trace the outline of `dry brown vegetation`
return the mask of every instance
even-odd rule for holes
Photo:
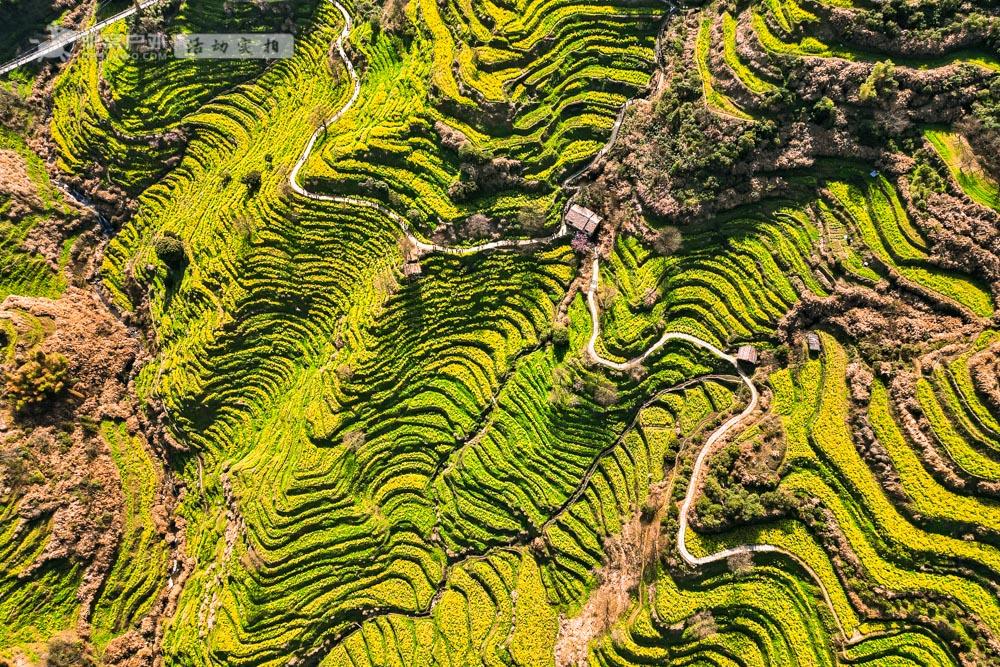
[[[775,73],[785,80],[776,93],[757,97],[727,74],[726,66],[713,66],[714,85],[754,116],[754,120],[746,120],[714,111],[705,104],[694,60],[694,40],[701,15],[695,12],[674,23],[661,38],[665,61],[690,65],[661,81],[649,100],[639,100],[630,107],[613,151],[595,167],[590,189],[594,207],[622,227],[637,226],[636,211],[675,224],[689,223],[769,196],[789,193],[794,186],[783,177],[786,170],[812,167],[818,158],[860,159],[891,171],[905,171],[891,141],[916,140],[927,123],[958,122],[988,84],[988,75],[974,67],[918,69],[826,58],[796,58],[761,51],[747,20],[741,20],[736,34],[740,56],[759,71]],[[885,53],[894,53],[905,41],[896,36],[887,43]],[[828,114],[817,113],[816,107],[822,100],[830,106]],[[868,32],[862,31],[857,38],[870,49]],[[914,33],[914,44],[921,44],[920,33]],[[956,44],[974,39],[966,34]],[[934,53],[947,49],[938,43]]]
[[[994,343],[989,347],[973,355],[968,362],[976,390],[995,415],[1000,415],[1000,343]]]
[[[12,150],[0,149],[0,201],[10,201],[9,205],[4,212],[7,218],[14,220],[22,217],[32,212],[39,212],[42,208],[42,204],[27,173],[27,166],[23,157]]]
[[[636,512],[624,526],[620,534],[608,539],[604,544],[605,562],[597,573],[598,584],[580,611],[573,616],[561,618],[555,648],[556,666],[561,667],[581,666],[587,664],[588,648],[590,642],[608,631],[633,604],[633,598],[643,581],[643,575],[655,564],[661,549],[661,524],[659,514],[666,495],[666,484],[654,487],[644,509]]]
[[[80,567],[83,573],[75,595],[81,607],[76,626],[53,638],[43,657],[49,664],[86,665],[90,655],[88,618],[118,554],[125,507],[120,473],[100,429],[103,422],[121,423],[151,453],[162,446],[163,430],[140,409],[131,387],[131,377],[146,355],[139,330],[129,329],[90,284],[102,257],[104,239],[93,216],[62,196],[54,205],[46,204],[28,174],[26,160],[16,152],[3,149],[0,153],[0,202],[11,202],[4,212],[16,223],[27,214],[42,218],[30,231],[22,246],[45,257],[54,271],[65,271],[68,287],[58,299],[11,296],[0,303],[0,397],[0,497],[14,500],[18,532],[44,521],[50,531],[45,546],[21,576],[27,577],[55,562]],[[160,616],[168,602],[166,594],[155,602],[141,629],[130,631],[108,648],[105,663],[150,664]],[[169,516],[176,500],[166,478],[160,478],[152,513],[155,529],[170,543],[179,544],[179,525]],[[24,121],[23,133],[31,137],[39,108],[6,107],[4,122]],[[68,256],[62,258],[65,238],[76,237]],[[112,194],[105,196],[118,211],[123,203]],[[28,142],[38,149],[45,141],[37,136]],[[95,179],[92,191],[103,191]],[[17,117],[18,109],[31,111]],[[47,196],[59,196],[54,188]]]
[[[0,472],[4,494],[16,493],[19,497],[18,514],[24,525],[46,516],[51,521],[52,537],[32,567],[39,567],[53,559],[68,559],[86,564],[87,572],[77,596],[87,609],[112,563],[119,536],[122,502],[118,472],[97,426],[104,419],[126,420],[137,432],[139,427],[133,402],[123,381],[138,351],[136,343],[92,295],[72,287],[57,301],[10,296],[0,307],[0,318],[11,322],[18,334],[14,360],[5,367],[7,373],[38,352],[67,358],[73,395],[55,396],[28,414],[15,414],[9,405],[0,414],[0,457],[3,463]],[[43,341],[36,342],[27,328],[38,323],[48,332]]]

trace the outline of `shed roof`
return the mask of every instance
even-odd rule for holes
[[[737,361],[744,362],[750,364],[756,364],[758,360],[758,352],[756,348],[750,345],[744,345],[739,347],[737,354]]]
[[[571,227],[585,233],[590,234],[594,232],[602,221],[603,218],[588,208],[573,203],[569,208],[565,216],[566,223]]]
[[[819,352],[821,349],[821,341],[818,335],[813,332],[809,332],[806,337],[809,350],[815,352]]]

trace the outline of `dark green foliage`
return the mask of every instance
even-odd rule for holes
[[[32,461],[32,453],[26,445],[19,445],[9,449],[0,449],[0,475],[12,489],[16,489],[27,481]]]
[[[979,94],[978,100],[974,103],[973,108],[976,117],[983,125],[987,129],[995,131],[1000,130],[1000,77],[994,77],[988,88],[982,90]]]
[[[813,107],[811,113],[811,117],[813,121],[820,125],[829,126],[835,118],[836,106],[834,102],[829,97],[823,96]]]
[[[490,156],[478,146],[470,141],[466,141],[461,143],[457,151],[460,158],[465,161],[480,163],[490,159]]]
[[[942,193],[946,191],[946,182],[926,160],[920,160],[910,176],[910,195],[915,206],[923,211],[927,205],[927,197],[934,193]]]
[[[6,392],[14,408],[18,412],[39,407],[61,394],[68,386],[69,360],[63,355],[56,352],[44,353],[39,349],[31,359],[20,366],[7,377]]]
[[[868,102],[884,95],[894,88],[898,86],[895,76],[895,65],[890,59],[876,63],[868,77],[861,85],[858,93],[859,99],[863,102]]]
[[[965,117],[957,127],[968,139],[986,170],[995,178],[1000,177],[1000,77],[994,77],[989,87],[981,91],[977,100],[973,105],[973,113]]]
[[[569,341],[569,327],[564,323],[558,322],[553,326],[552,333],[552,341],[556,346],[563,347],[567,345]]]
[[[377,33],[380,29],[380,22],[382,11],[378,3],[371,0],[363,0],[356,5],[357,12],[356,15],[359,22],[367,22],[371,27],[373,32]]]
[[[783,367],[787,365],[789,361],[790,349],[787,344],[781,344],[776,347],[772,353],[775,361],[778,365]]]
[[[60,8],[64,11],[66,6],[52,0],[1,0],[0,5],[0,25],[2,29],[3,38],[0,42],[0,62],[16,56],[19,51],[30,46],[29,39],[44,35],[45,27],[52,21],[56,20],[60,14]]]
[[[181,267],[186,261],[186,252],[182,240],[173,233],[167,232],[158,236],[154,242],[154,248],[157,256],[169,269],[173,270]]]
[[[709,201],[734,181],[733,167],[748,157],[755,149],[772,141],[776,129],[771,121],[746,123],[721,117],[706,108],[703,101],[701,82],[693,68],[666,89],[652,108],[639,108],[627,121],[610,157],[622,164],[616,175],[632,180],[641,181],[648,192],[662,192],[667,182],[675,200],[685,207]],[[654,210],[663,208],[664,214],[671,206],[666,202],[652,202]]]
[[[872,9],[863,14],[863,23],[872,30],[890,36],[897,36],[904,30],[933,30],[938,35],[943,34],[942,27],[951,24],[960,13],[968,10],[969,5],[956,0],[890,0],[886,2],[875,3]]]
[[[424,225],[428,220],[427,214],[421,210],[416,208],[412,208],[407,210],[405,217],[414,225],[418,227],[418,228]]]
[[[756,522],[789,508],[789,502],[786,496],[773,488],[774,484],[739,484],[738,463],[742,455],[739,444],[732,443],[714,456],[707,472],[702,494],[696,504],[699,526],[707,531],[720,530],[733,525]]]
[[[241,179],[241,181],[247,188],[248,194],[252,196],[260,189],[262,181],[261,176],[261,172],[258,170],[251,170],[244,175]]]
[[[21,97],[0,84],[0,125],[8,129],[16,131],[23,131],[26,127],[28,121],[30,117],[30,108],[27,102]]]

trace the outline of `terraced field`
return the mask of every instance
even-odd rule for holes
[[[5,130],[0,136],[0,159],[11,186],[0,193],[0,267],[0,297],[5,298],[11,294],[19,294],[55,297],[63,290],[66,281],[60,270],[38,254],[24,251],[23,243],[37,226],[53,219],[74,217],[74,212],[61,193],[52,185],[42,162],[26,145],[22,137]],[[73,241],[69,239],[56,261],[64,266]]]
[[[84,43],[62,68],[17,70],[4,85],[23,122],[0,133],[0,362],[10,399],[23,395],[18,373],[85,330],[38,310],[89,294],[88,308],[120,324],[140,354],[112,374],[129,392],[118,398],[79,359],[70,359],[70,387],[46,394],[36,412],[6,402],[0,421],[0,664],[57,664],[59,650],[78,650],[77,665],[989,665],[1000,655],[1000,332],[1000,232],[992,156],[983,151],[998,62],[984,26],[1000,19],[984,2],[892,17],[865,2],[768,0],[678,8],[641,0],[388,1],[384,5],[317,0],[259,5],[211,0],[179,0],[102,31],[108,42],[153,26],[173,33],[294,32],[295,55],[277,60],[142,58],[121,44],[99,49]],[[87,549],[67,535],[66,516],[85,515],[93,498],[116,499],[116,511],[93,514],[109,544]],[[87,482],[50,468],[60,447],[105,472]],[[604,218],[596,235],[574,232],[565,214],[571,203],[590,206]],[[923,22],[936,22],[940,45],[926,46]],[[691,172],[704,198],[678,185]]]

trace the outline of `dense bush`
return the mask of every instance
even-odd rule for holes
[[[86,648],[82,642],[55,637],[48,642],[46,659],[45,663],[46,667],[88,667],[94,663],[87,653]]]
[[[859,98],[862,102],[869,102],[883,95],[898,85],[895,76],[895,64],[890,60],[886,60],[876,63],[867,79],[860,86],[858,94]]]
[[[813,121],[821,125],[827,126],[831,124],[835,118],[836,106],[834,102],[828,97],[824,96],[814,105],[811,114]]]
[[[916,207],[925,210],[927,203],[927,197],[934,193],[943,193],[946,189],[946,182],[926,160],[921,160],[910,176],[910,195]]]
[[[933,30],[940,36],[943,27],[952,22],[958,12],[970,9],[969,3],[963,3],[958,0],[889,0],[875,4],[873,8],[862,15],[864,24],[871,29],[889,36],[899,35],[902,30]]]
[[[68,386],[69,360],[63,355],[56,352],[45,353],[39,349],[30,360],[22,364],[8,376],[6,384],[6,393],[16,411],[22,411],[39,407],[62,393]]]
[[[741,122],[724,118],[706,108],[702,96],[702,87],[696,72],[692,70],[675,79],[671,88],[665,89],[653,106],[637,104],[610,156],[617,163],[606,171],[633,184],[645,204],[656,214],[672,218],[689,215],[695,211],[697,205],[711,200],[737,180],[734,168],[755,150],[773,139],[776,127],[769,121]]]
[[[8,129],[17,131],[24,129],[30,115],[30,108],[25,99],[0,84],[0,125]]]
[[[569,341],[569,327],[564,323],[558,322],[553,326],[552,333],[552,342],[559,347],[565,347]]]
[[[740,446],[734,443],[728,446],[713,457],[705,479],[702,496],[696,504],[699,525],[706,530],[717,530],[734,525],[756,522],[789,508],[789,500],[787,496],[772,488],[740,485],[734,472],[741,457]]]
[[[1000,77],[994,77],[989,87],[981,92],[972,107],[972,113],[963,118],[958,127],[962,134],[968,138],[983,165],[994,179],[1000,179]]]
[[[157,256],[168,268],[173,269],[181,267],[186,262],[186,253],[183,241],[176,235],[168,232],[158,236],[154,241],[154,250]]]
[[[258,170],[251,170],[244,175],[241,179],[241,181],[247,188],[248,194],[253,195],[260,189],[262,181],[261,172]]]

